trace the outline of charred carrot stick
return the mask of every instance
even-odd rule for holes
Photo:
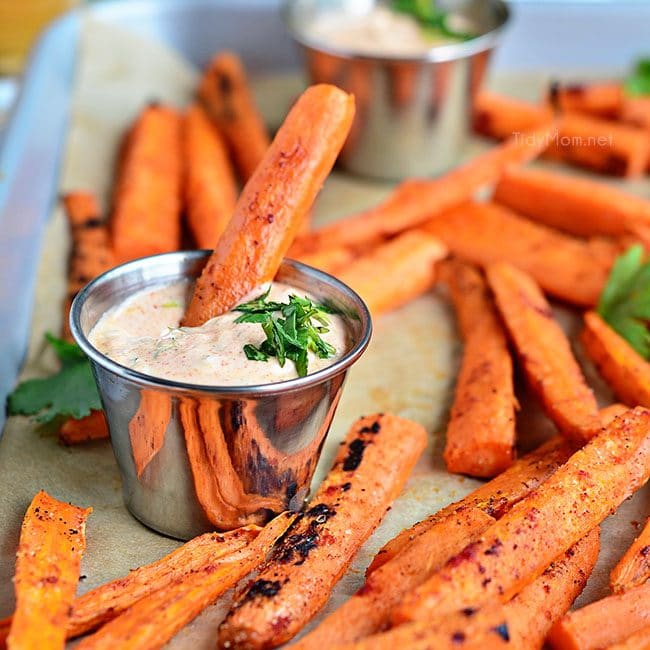
[[[471,203],[450,211],[427,222],[426,230],[443,241],[453,253],[463,259],[482,266],[495,262],[508,262],[532,275],[546,292],[561,300],[582,306],[592,306],[596,304],[606,281],[610,268],[619,251],[615,245],[604,249],[592,247],[584,241],[573,238],[522,218],[506,208],[492,203]],[[556,272],[560,267],[564,273]]]
[[[494,293],[497,305],[530,385],[539,397],[546,412],[562,432],[575,442],[582,443],[601,430],[601,424],[596,399],[586,381],[574,356],[568,338],[554,318],[550,307],[539,287],[531,277],[508,264],[498,263],[487,267],[488,281]]]
[[[184,198],[189,226],[197,246],[206,249],[213,249],[224,230],[233,213],[237,198],[237,185],[226,147],[221,135],[208,118],[201,106],[194,104],[184,114],[182,135],[184,162]]]
[[[260,284],[272,280],[300,225],[332,167],[349,130],[354,112],[354,99],[334,86],[319,85],[308,88],[292,108],[261,163],[241,194],[233,215],[195,286],[194,293],[184,319],[184,325],[195,326],[230,309],[245,295]]]
[[[615,593],[621,593],[628,589],[644,583],[650,579],[650,517],[646,521],[645,527],[611,572],[610,577],[610,582],[611,590]]]
[[[453,303],[460,318],[464,341],[463,355],[446,435],[446,443],[443,455],[448,472],[466,474],[478,477],[491,477],[499,474],[512,464],[515,454],[515,412],[517,401],[514,392],[512,361],[504,331],[489,293],[487,283],[479,270],[472,266],[458,261],[448,262],[445,272]],[[471,308],[473,320],[471,326],[468,317]]]
[[[334,464],[302,518],[295,523],[259,573],[256,580],[239,597],[219,630],[219,642],[226,647],[267,648],[276,646],[290,639],[310,620],[329,598],[332,588],[343,574],[359,548],[378,524],[392,502],[400,492],[426,443],[426,433],[420,425],[385,413],[361,418],[351,428],[335,459]]]
[[[240,174],[244,182],[248,181],[264,157],[270,144],[270,138],[261,116],[256,106],[246,78],[244,67],[240,59],[233,52],[221,52],[214,57],[205,71],[199,87],[199,96],[212,120],[223,134],[231,150]]]
[[[611,423],[613,419],[625,413],[629,408],[625,405],[616,403],[600,409],[599,414],[603,426],[606,426]]]
[[[66,420],[59,431],[58,435],[59,441],[65,445],[73,445],[96,440],[106,439],[109,435],[107,424],[103,411],[94,410],[87,416],[80,419],[70,419]]]
[[[559,229],[578,236],[589,237],[596,235],[641,237],[645,241],[650,242],[650,201],[603,183],[540,169],[510,169],[504,173],[495,188],[494,200],[512,210],[550,227]]]
[[[208,606],[262,562],[275,543],[285,532],[295,518],[295,514],[283,513],[271,521],[248,545],[221,559],[215,560],[207,558],[202,566],[148,595],[102,627],[94,634],[83,639],[77,646],[80,650],[94,650],[119,648],[125,650],[157,650]]]
[[[497,648],[541,648],[551,625],[565,613],[582,590],[596,562],[599,549],[599,531],[597,527],[589,533],[549,566],[539,577],[528,585],[510,601],[504,604],[487,604],[479,608],[470,607],[443,617],[409,623],[397,627],[385,633],[369,636],[357,643],[327,646],[333,650],[392,650],[396,648],[408,648],[412,650],[481,650]]]
[[[435,571],[443,566],[445,562],[458,553],[469,543],[475,541],[495,520],[481,510],[470,506],[456,511],[440,519],[395,557],[370,574],[359,591],[331,614],[312,631],[296,643],[291,645],[292,650],[317,650],[345,643],[353,643],[386,627],[390,612],[410,590],[421,584]]]
[[[501,474],[478,488],[461,500],[451,504],[439,512],[403,531],[385,545],[376,555],[367,570],[368,575],[395,557],[435,524],[462,508],[477,508],[498,519],[550,476],[569,458],[572,452],[571,446],[560,436],[556,436],[530,453],[516,460],[513,465]]]
[[[431,288],[435,281],[435,263],[446,256],[448,250],[441,242],[425,232],[414,230],[404,233],[351,262],[348,266],[339,271],[338,276],[342,281],[352,287],[364,300],[373,315],[377,315],[399,307],[416,298]]]
[[[70,607],[78,584],[80,561],[85,548],[85,522],[92,509],[84,509],[58,501],[41,490],[34,497],[23,520],[17,556],[14,583],[16,598],[16,607],[7,639],[7,647],[11,650],[64,648]]]
[[[330,224],[300,239],[298,243],[310,251],[342,245],[362,246],[367,243],[390,237],[417,226],[438,215],[471,199],[479,189],[497,181],[504,169],[522,164],[537,157],[546,146],[548,136],[553,128],[549,126],[527,133],[525,137],[514,137],[471,160],[467,163],[436,179],[430,180],[409,180],[402,183],[383,202],[378,205]]]
[[[623,107],[624,99],[623,87],[620,82],[614,81],[610,82],[570,83],[554,82],[550,84],[547,96],[547,103],[563,112],[576,112],[607,119],[617,119],[620,115]]]
[[[180,244],[181,180],[181,119],[178,113],[170,108],[153,103],[142,111],[129,134],[128,141],[118,173],[111,224],[113,250],[118,263],[148,255],[176,250]]]
[[[129,423],[129,434],[134,462],[137,476],[140,477],[148,465],[163,446],[165,435],[172,414],[172,401],[169,395],[144,388],[141,392],[141,398],[138,409]]]
[[[580,338],[585,351],[619,399],[631,406],[641,405],[650,407],[650,364],[642,357],[617,333],[594,312],[587,312],[584,317],[584,328],[581,333]]]
[[[303,263],[333,274],[349,265],[355,257],[354,252],[344,246],[313,252],[307,252],[297,255],[295,259]]]
[[[650,646],[650,626],[647,626],[618,643],[612,644],[603,650],[647,650]]]
[[[549,640],[552,647],[557,650],[596,650],[623,641],[631,635],[650,625],[650,583],[637,586],[621,594],[610,596],[567,614],[552,627],[549,634]]]
[[[488,529],[478,542],[470,545],[424,583],[406,596],[392,614],[393,623],[424,619],[434,614],[438,616],[496,599],[506,602],[539,575],[556,557],[565,552],[591,529],[598,525],[614,509],[647,481],[650,474],[650,411],[639,407],[617,418],[536,489]]]

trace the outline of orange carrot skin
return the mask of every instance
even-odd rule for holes
[[[627,638],[623,641],[608,646],[605,650],[648,650],[650,647],[650,626],[647,626]]]
[[[445,614],[496,599],[505,602],[533,580],[560,554],[564,552],[604,519],[615,508],[648,480],[650,473],[650,411],[639,407],[619,417],[573,456],[538,488],[489,528],[479,541],[469,546],[419,587],[406,596],[391,617],[394,624]]]
[[[379,523],[392,502],[399,494],[426,444],[426,432],[419,424],[388,414],[363,417],[352,426],[335,459],[334,464],[303,516],[294,524],[249,588],[241,594],[219,630],[219,642],[223,647],[244,648],[265,648],[274,647],[292,638],[316,613],[326,602],[334,586],[342,576],[358,550]]]
[[[195,326],[232,308],[251,290],[273,279],[298,229],[330,171],[348,133],[354,113],[354,99],[334,86],[319,85],[308,88],[294,105],[262,161],[241,194],[234,213],[195,286],[194,293],[184,319],[184,325]]]
[[[585,351],[603,377],[611,387],[618,398],[630,406],[650,406],[650,364],[642,357],[595,312],[587,312],[584,317],[584,328],[581,333],[580,339]]]
[[[553,317],[552,311],[539,288],[531,277],[508,264],[494,264],[487,268],[488,280],[494,292],[498,308],[519,356],[527,378],[533,389],[539,397],[546,412],[562,432],[575,442],[582,443],[600,430],[601,424],[595,397],[588,385],[573,354],[567,337]]]
[[[73,445],[87,442],[95,440],[103,440],[109,437],[108,429],[105,417],[103,411],[98,410],[94,410],[87,416],[80,419],[68,419],[62,426],[58,434],[59,441],[65,445]]]
[[[78,584],[80,561],[85,548],[85,522],[92,509],[84,509],[58,501],[41,490],[31,502],[23,521],[17,555],[14,583],[16,595],[16,608],[6,642],[8,650],[35,650],[64,648],[70,607]]]
[[[612,571],[610,575],[610,584],[611,590],[615,593],[621,593],[631,588],[644,583],[650,578],[650,519],[649,517],[641,533],[635,540]]]
[[[231,217],[235,208],[237,197],[237,184],[225,144],[219,132],[212,124],[202,108],[195,103],[185,112],[182,131],[183,153],[185,158],[184,175],[184,196],[188,223],[198,248],[213,249]]]
[[[352,250],[346,247],[338,247],[334,248],[313,252],[307,252],[297,255],[295,259],[303,263],[331,274],[335,274],[342,269],[349,265],[353,260],[355,256]]]
[[[549,641],[554,650],[596,650],[623,641],[631,635],[650,625],[650,583],[632,588],[622,594],[610,596],[569,613],[553,626],[549,634]]]
[[[622,121],[645,129],[650,129],[650,99],[647,95],[643,96],[625,97],[621,118]]]
[[[564,112],[576,112],[608,119],[617,119],[622,111],[624,100],[623,88],[621,82],[593,82],[581,84],[570,83],[564,84],[555,82],[551,84],[547,98],[549,104]]]
[[[557,470],[571,456],[572,448],[562,436],[556,436],[533,451],[516,460],[513,465],[501,474],[472,492],[460,501],[451,504],[437,513],[403,531],[381,548],[368,568],[366,575],[368,575],[399,554],[428,529],[457,510],[468,507],[480,509],[496,519],[500,518],[514,505],[524,498]]]
[[[167,107],[153,104],[143,110],[130,133],[116,184],[113,214],[111,220],[113,249],[117,264],[148,255],[178,250],[180,244],[181,178],[181,118],[177,112]]]

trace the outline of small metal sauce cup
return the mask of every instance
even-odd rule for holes
[[[439,0],[439,6],[469,23],[477,37],[466,41],[435,46],[419,57],[375,56],[333,46],[309,34],[308,25],[320,11],[358,12],[360,5],[368,9],[379,2],[370,0],[360,3],[356,0],[284,0],[283,13],[285,22],[292,36],[300,45],[305,57],[308,78],[313,83],[331,83],[353,94],[356,101],[356,117],[339,160],[344,168],[357,174],[387,180],[400,180],[408,177],[437,175],[458,163],[471,133],[471,110],[474,96],[483,79],[490,54],[499,41],[509,15],[508,7],[500,0]]]
[[[276,279],[308,292],[338,310],[348,331],[349,345],[345,356],[325,369],[303,377],[272,384],[248,386],[198,386],[152,377],[116,363],[93,347],[86,336],[105,312],[139,290],[198,277],[209,255],[207,250],[158,255],[130,262],[110,270],[86,286],[73,301],[70,318],[71,330],[77,342],[89,357],[108,422],[113,448],[122,475],[125,503],[133,515],[149,527],[172,537],[187,539],[212,529],[225,530],[252,523],[261,524],[285,509],[299,510],[303,505],[320,452],[339,400],[347,370],[362,354],[370,341],[372,327],[369,312],[359,296],[335,278],[298,262],[284,261]]]

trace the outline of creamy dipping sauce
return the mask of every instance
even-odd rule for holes
[[[234,323],[240,313],[230,312],[212,319],[198,327],[179,327],[192,288],[189,282],[181,282],[138,292],[103,315],[92,329],[88,337],[95,348],[116,362],[145,374],[160,378],[198,385],[239,386],[273,383],[292,379],[298,376],[295,364],[289,359],[282,368],[274,356],[265,361],[248,360],[243,350],[245,344],[260,345],[266,337],[259,323]],[[312,373],[331,365],[345,354],[349,345],[346,327],[341,317],[328,313],[329,331],[321,334],[322,339],[337,349],[334,356],[324,359],[308,352],[308,374]],[[318,301],[302,290],[279,283],[273,283],[267,300],[286,302],[291,294]],[[242,299],[241,303],[257,298],[266,289],[261,287]]]

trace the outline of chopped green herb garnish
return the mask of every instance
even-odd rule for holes
[[[30,415],[35,416],[36,421],[43,424],[49,423],[59,418],[71,418],[79,419],[102,407],[91,369],[90,363],[83,351],[75,344],[60,340],[48,333],[46,339],[54,350],[61,364],[60,370],[55,374],[47,378],[31,379],[21,383],[8,397],[8,411],[10,415]]]
[[[174,300],[170,300],[162,304],[162,308],[175,308],[180,307],[180,303],[178,301]]]
[[[308,351],[313,352],[319,358],[331,358],[337,350],[330,344],[323,340],[321,336],[329,331],[329,321],[328,314],[332,313],[331,308],[312,302],[309,298],[290,295],[287,303],[267,301],[270,289],[255,299],[237,306],[234,311],[241,312],[234,323],[260,323],[266,338],[259,347],[252,344],[245,345],[243,350],[248,360],[267,362],[270,357],[275,357],[282,368],[288,359],[295,364],[298,376],[305,376],[308,372]]]
[[[599,300],[598,309],[600,316],[642,356],[646,359],[650,359],[650,333],[648,329],[648,321],[650,321],[650,263],[646,258],[643,247],[636,244],[617,258]]]
[[[469,40],[477,35],[459,31],[452,28],[449,23],[449,12],[443,10],[438,7],[435,0],[392,0],[391,6],[397,12],[411,15],[417,20],[426,36],[433,39],[440,36],[444,36],[460,40]]]
[[[650,58],[642,58],[636,62],[633,71],[627,78],[624,85],[625,91],[630,95],[637,96],[650,95]]]

